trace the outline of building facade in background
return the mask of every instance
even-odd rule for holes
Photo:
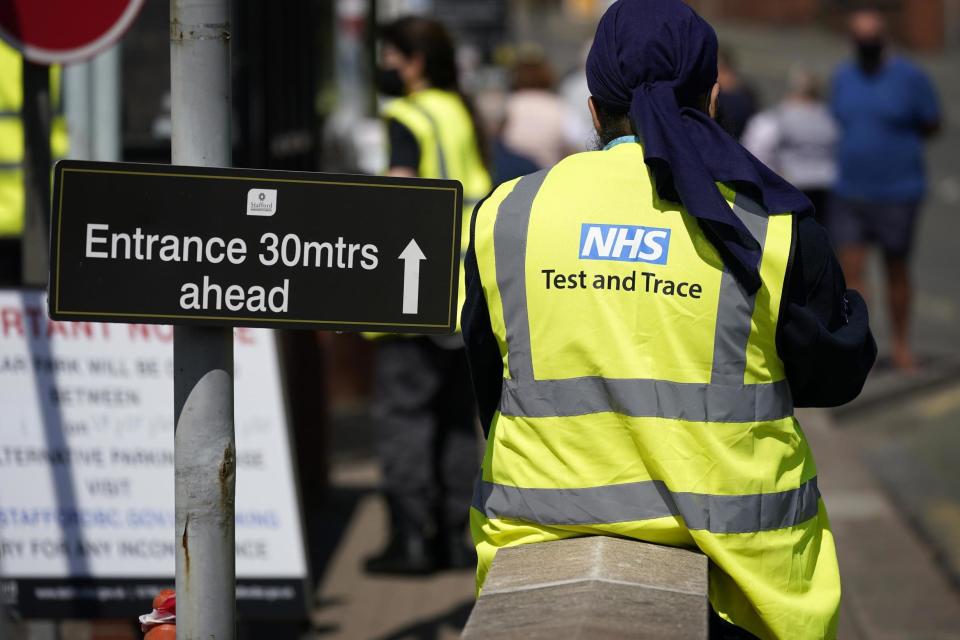
[[[879,7],[888,17],[888,22],[893,28],[895,38],[909,48],[928,51],[937,51],[949,47],[960,47],[960,0],[877,0],[871,3],[860,0],[778,0],[774,2],[767,0],[686,0],[708,19],[748,20],[782,26],[795,26],[825,24],[835,28],[842,28],[845,13],[851,9],[866,5]]]
[[[778,26],[796,26],[825,25],[838,30],[843,28],[844,14],[850,9],[865,5],[877,6],[888,15],[888,22],[893,26],[896,39],[909,48],[925,51],[938,51],[947,48],[960,48],[960,0],[685,0],[708,20],[733,20],[754,22]],[[512,17],[521,17],[526,13],[538,15],[549,21],[551,16],[557,15],[568,21],[595,21],[610,4],[610,0],[516,0],[510,4]],[[461,0],[447,0],[449,4],[469,4]]]

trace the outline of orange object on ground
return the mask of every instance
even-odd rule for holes
[[[163,589],[155,597],[152,604],[154,609],[165,610],[175,614],[175,608],[176,604],[175,591],[172,589]]]
[[[141,630],[146,633],[144,640],[176,640],[175,618],[176,614],[176,601],[174,589],[164,589],[156,595],[152,603],[153,611],[149,614],[140,616]]]
[[[173,624],[162,624],[160,625],[149,630],[143,640],[176,640],[176,626]]]

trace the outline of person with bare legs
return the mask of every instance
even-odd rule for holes
[[[906,372],[914,371],[917,365],[909,341],[911,291],[909,259],[916,224],[926,189],[922,143],[939,129],[940,111],[934,86],[924,71],[903,57],[888,51],[886,26],[882,13],[875,9],[859,9],[850,15],[850,30],[856,53],[855,60],[844,63],[834,75],[831,106],[841,130],[838,152],[839,173],[828,217],[828,226],[849,286],[865,292],[864,272],[870,245],[877,245],[883,252],[892,331],[892,360],[895,367]]]

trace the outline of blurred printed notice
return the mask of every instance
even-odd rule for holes
[[[0,603],[15,607],[23,616],[64,617],[100,615],[131,615],[144,609],[160,586],[172,586],[175,565],[173,361],[172,326],[49,321],[43,292],[0,289]],[[237,453],[236,536],[239,611],[252,617],[265,610],[272,617],[296,617],[304,611],[306,569],[300,517],[285,421],[285,411],[273,333],[267,329],[236,329],[235,334],[235,414]]]

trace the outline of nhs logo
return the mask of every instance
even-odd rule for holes
[[[581,226],[580,259],[607,260],[634,262],[643,262],[662,265],[667,263],[671,229],[626,225],[591,224],[585,223]]]

